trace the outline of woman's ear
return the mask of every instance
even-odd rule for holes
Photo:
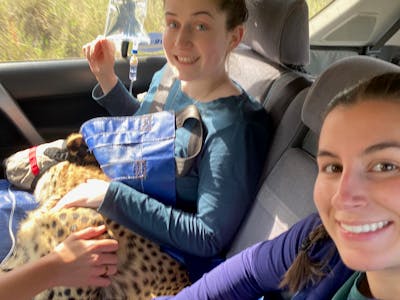
[[[231,51],[239,45],[243,38],[245,30],[244,25],[239,25],[232,29],[230,33],[231,34],[231,38],[229,46],[229,51]]]

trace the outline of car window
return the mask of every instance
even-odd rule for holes
[[[335,0],[306,0],[307,3],[309,8],[309,17],[310,19],[317,14],[327,6]]]
[[[0,25],[2,29],[0,33],[0,62],[25,61],[77,58],[82,57],[81,46],[103,33],[106,19],[109,0],[89,0],[85,1],[75,0],[37,0],[33,1],[21,0],[1,0],[0,5]],[[147,0],[147,15],[144,25],[146,32],[161,32],[163,25],[162,10],[163,0]],[[334,0],[307,0],[310,19]]]
[[[108,0],[8,0],[1,0],[0,5],[0,47],[0,62],[27,61],[76,58],[83,57],[81,49],[84,44],[104,33],[105,21],[107,16]],[[162,14],[162,0],[147,0],[147,17],[144,25],[147,32],[161,32],[163,23]]]

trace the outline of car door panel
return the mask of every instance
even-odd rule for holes
[[[0,64],[0,161],[12,153],[39,143],[66,137],[69,133],[79,130],[80,125],[85,121],[94,117],[107,115],[106,111],[92,99],[91,92],[96,83],[95,78],[91,72],[86,60],[82,59],[70,60],[4,63]],[[141,93],[147,90],[154,72],[161,68],[165,63],[165,57],[144,57],[140,58],[137,81],[133,85],[132,90],[133,94]],[[118,59],[115,65],[115,72],[128,88],[130,82],[128,78],[129,66],[127,59]]]

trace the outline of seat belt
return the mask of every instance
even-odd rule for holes
[[[274,81],[267,95],[265,96],[263,105],[266,110],[270,113],[273,128],[277,127],[284,113],[292,101],[299,92],[310,85],[312,81],[304,76],[298,75],[294,73],[289,72],[280,77],[280,78]],[[293,78],[293,74],[296,76]]]
[[[31,145],[37,145],[41,144],[45,142],[44,140],[29,120],[21,109],[16,102],[6,90],[1,83],[0,85],[0,108],[5,114],[13,123],[25,138],[29,141]]]
[[[176,167],[176,173],[178,177],[185,176],[192,166],[197,156],[201,151],[203,140],[203,128],[200,113],[195,105],[190,105],[176,113],[176,128],[179,128],[183,126],[185,121],[189,119],[196,119],[196,124],[191,131],[191,135],[188,146],[188,157],[175,157]],[[167,63],[164,68],[162,77],[155,94],[150,109],[150,113],[162,111],[166,102],[170,90],[172,86],[177,79],[177,77],[172,67]]]

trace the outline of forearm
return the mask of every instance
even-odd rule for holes
[[[301,243],[320,222],[318,215],[312,215],[293,226],[286,232],[272,240],[262,242],[246,249],[234,256],[230,258],[206,274],[199,280],[192,285],[184,289],[176,296],[155,298],[159,300],[173,299],[221,300],[230,299],[234,300],[249,299],[256,299],[266,293],[280,290],[279,286],[283,276],[297,255]]]
[[[159,300],[164,299],[184,300],[182,299],[213,300],[221,300],[230,299],[234,300],[251,299],[256,299],[262,295],[263,291],[262,287],[258,284],[258,278],[262,278],[263,274],[256,274],[260,269],[255,266],[265,263],[265,258],[259,255],[259,248],[264,246],[260,244],[247,249],[231,258],[218,266],[205,275],[191,286],[183,290],[175,297],[165,297],[155,298]]]
[[[99,84],[95,86],[92,92],[92,98],[96,101],[108,111],[111,115],[116,116],[126,116],[133,115],[137,111],[140,106],[140,104],[137,99],[133,97],[125,87],[121,81],[117,79],[114,85],[108,93],[103,93]]]
[[[116,116],[126,116],[135,114],[138,110],[140,108],[141,104],[137,99],[133,97],[125,87],[123,83],[117,78],[117,80],[109,79],[105,81],[111,86],[103,87],[99,80],[99,85],[96,85],[92,92],[92,98],[98,102],[102,106],[106,108],[111,115]],[[163,73],[162,69],[161,71],[156,72],[153,78],[148,91],[147,96],[150,102],[152,101],[155,94]],[[113,76],[112,73],[108,75]],[[105,92],[106,89],[109,92]],[[148,105],[148,110],[150,107]]]
[[[110,186],[106,194],[105,200],[99,209],[101,213],[136,232],[149,238],[160,244],[167,245],[191,254],[201,256],[211,256],[217,254],[221,249],[218,241],[215,240],[214,232],[195,214],[189,213],[166,205],[121,183],[113,182]]]
[[[221,149],[225,146],[219,142],[216,146],[212,145],[204,152],[213,154],[203,156],[199,166],[198,185],[196,181],[195,175],[177,179],[177,189],[181,198],[193,205],[193,213],[186,212],[163,204],[156,200],[121,183],[113,182],[108,189],[105,199],[100,209],[101,213],[135,231],[161,244],[166,245],[197,256],[208,257],[217,255],[227,248],[251,203],[259,173],[246,167],[246,162],[237,158],[242,154],[229,152]]]
[[[57,279],[56,271],[54,267],[56,265],[52,256],[53,255],[48,255],[33,262],[30,262],[19,267],[9,272],[0,274],[0,299],[12,299],[16,300],[23,299],[31,299],[39,293],[49,288],[57,285],[56,281]]]
[[[96,78],[104,94],[108,94],[118,82],[118,78],[114,72],[110,73],[101,74],[101,76],[96,76]]]

